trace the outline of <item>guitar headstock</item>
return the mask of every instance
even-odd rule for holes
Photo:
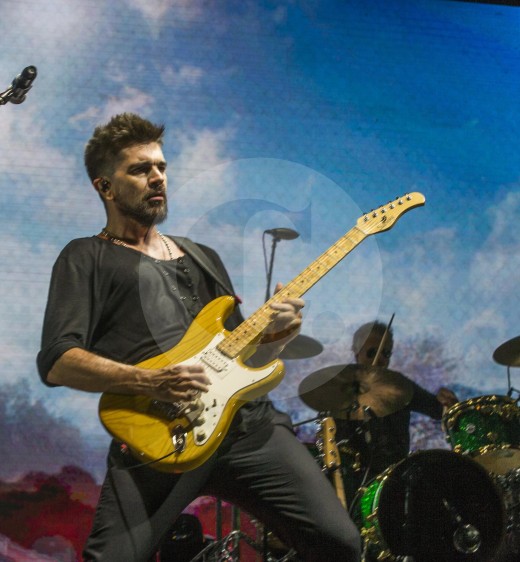
[[[424,195],[418,192],[413,192],[399,197],[361,217],[357,221],[357,227],[367,235],[373,234],[390,229],[403,214],[416,207],[425,205],[425,199]]]
[[[322,462],[324,470],[334,470],[340,466],[340,455],[337,447],[335,438],[336,432],[336,427],[334,419],[331,417],[326,417],[320,420],[317,435],[320,442],[318,449],[319,448],[322,458]]]

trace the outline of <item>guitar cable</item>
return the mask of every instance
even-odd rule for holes
[[[134,469],[148,466],[161,461],[173,455],[176,451],[173,451],[159,458],[144,462],[135,465],[120,467],[124,470],[130,470]],[[129,447],[125,443],[121,443],[120,448],[120,453],[123,455],[128,455],[130,452]]]

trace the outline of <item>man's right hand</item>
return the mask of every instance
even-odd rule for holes
[[[182,365],[182,364],[155,370],[148,370],[144,369],[140,379],[140,384],[144,384],[144,389],[143,393],[155,399],[167,402],[182,401],[192,401],[202,392],[208,392],[208,387],[211,383],[209,377],[205,374],[204,369],[201,365]]]

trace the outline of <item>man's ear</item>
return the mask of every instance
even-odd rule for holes
[[[98,192],[104,199],[110,198],[112,197],[106,197],[110,194],[111,184],[106,178],[101,177],[94,180],[93,179],[93,184],[95,188]]]

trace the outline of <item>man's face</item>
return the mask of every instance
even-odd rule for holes
[[[144,226],[149,226],[163,222],[167,215],[167,189],[166,162],[161,147],[157,142],[149,144],[132,146],[121,150],[115,163],[113,172],[109,177],[115,206],[121,215],[132,218]]]
[[[366,366],[373,366],[377,351],[382,340],[382,335],[376,334],[370,334],[356,356],[357,363]],[[382,349],[375,365],[381,367],[388,368],[392,351],[393,343],[391,338],[387,337],[385,344]]]

